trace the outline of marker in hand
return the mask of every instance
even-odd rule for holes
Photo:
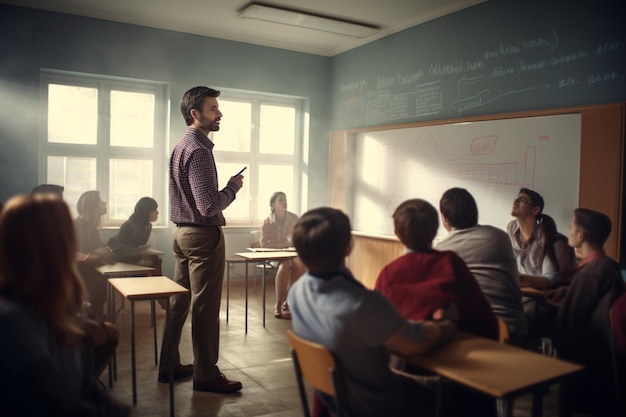
[[[248,167],[245,167],[241,169],[238,173],[233,176],[236,177],[237,177],[241,175],[247,168]]]

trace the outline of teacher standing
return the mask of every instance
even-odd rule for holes
[[[171,336],[165,328],[159,368],[159,382],[169,382],[168,368],[171,360],[174,360],[174,380],[193,376],[193,390],[231,394],[242,389],[241,382],[228,380],[217,366],[219,350],[219,315],[225,260],[225,243],[222,228],[226,223],[222,211],[232,203],[243,184],[243,176],[239,175],[230,178],[226,187],[218,190],[218,177],[213,152],[214,142],[207,136],[213,131],[219,131],[222,114],[217,99],[221,92],[201,86],[188,90],[181,99],[180,109],[188,127],[183,138],[179,140],[171,155],[169,171],[169,188],[171,208],[171,221],[177,225],[173,235],[173,249],[175,260],[174,280],[192,292],[174,297],[171,318]],[[194,365],[181,365],[179,347],[182,330],[191,306]],[[167,346],[166,340],[172,340],[172,346]]]

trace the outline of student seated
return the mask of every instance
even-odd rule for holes
[[[396,235],[409,251],[383,268],[376,282],[376,289],[388,298],[391,302],[406,319],[413,320],[431,319],[435,311],[453,306],[458,311],[459,319],[457,323],[459,330],[489,339],[498,340],[499,333],[497,319],[474,277],[463,260],[455,252],[434,250],[430,247],[438,229],[438,215],[436,209],[427,201],[419,199],[411,199],[400,204],[393,213],[394,231]]]
[[[285,193],[278,191],[273,194],[270,199],[270,216],[264,220],[260,244],[262,247],[278,249],[288,248],[293,246],[291,241],[293,228],[298,218],[297,214],[287,211],[287,199]],[[300,277],[304,271],[304,267],[298,257],[277,263],[278,267],[275,279],[275,286],[276,300],[274,314],[275,318],[290,318],[289,308],[286,299],[289,288]]]
[[[474,198],[467,190],[460,188],[451,188],[442,195],[440,202],[440,209],[443,226],[450,233],[436,245],[436,249],[454,251],[466,263],[496,315],[507,323],[511,344],[521,346],[525,344],[527,333],[527,321],[522,305],[518,271],[510,240],[505,231],[488,225],[478,225],[478,209]]]
[[[565,237],[557,232],[553,219],[543,213],[544,200],[540,194],[527,188],[521,188],[513,204],[511,215],[515,217],[507,226],[507,232],[511,240],[520,274],[520,286],[525,287],[531,287],[539,289],[555,288],[559,285],[569,283],[575,262],[574,252],[568,247]]]
[[[86,337],[88,347],[88,351],[92,359],[94,373],[98,378],[107,366],[118,344],[119,339],[119,335],[115,326],[111,323],[96,319],[90,303],[85,300],[83,308],[83,316],[82,324]],[[43,196],[63,200],[64,187],[59,185],[51,184],[41,184],[31,189],[31,195],[38,196]],[[79,257],[86,257],[86,255],[81,253]]]
[[[106,203],[101,199],[99,191],[93,190],[83,193],[79,198],[77,204],[78,217],[74,220],[74,226],[77,235],[79,248],[77,256],[78,268],[89,294],[88,300],[91,304],[92,312],[96,319],[102,320],[105,318],[104,307],[107,296],[107,279],[95,268],[102,265],[115,263],[112,251],[102,243],[99,230],[101,218],[107,211]]]
[[[61,199],[47,196],[19,196],[11,199],[0,216],[0,323],[0,375],[0,414],[8,416],[82,416],[120,417],[130,415],[130,409],[114,400],[96,379],[89,347],[93,343],[101,342],[109,330],[93,330],[82,313],[85,291],[82,281],[75,268],[77,246],[69,208]]]
[[[613,305],[611,312],[611,320],[615,335],[615,342],[616,352],[619,357],[622,364],[626,365],[626,291],[620,297]],[[626,372],[624,375],[624,388],[626,388]]]
[[[158,220],[158,203],[152,197],[142,197],[137,202],[133,213],[127,221],[122,224],[118,233],[109,239],[108,245],[113,252],[115,259],[119,262],[124,262],[134,264],[138,264],[158,268],[161,262],[157,255],[143,255],[141,251],[148,248],[147,243],[150,237],[152,229],[152,223]]]
[[[288,300],[291,310],[293,331],[300,337],[326,346],[335,356],[343,372],[349,415],[363,417],[432,415],[436,395],[412,378],[393,372],[389,366],[389,350],[406,355],[413,355],[429,351],[452,337],[455,332],[455,324],[446,320],[435,322],[430,321],[410,322],[403,318],[387,299],[377,292],[364,288],[345,267],[345,258],[351,251],[351,228],[349,218],[340,211],[332,208],[318,208],[303,214],[296,224],[293,233],[293,243],[302,261],[309,270],[289,289]]]
[[[562,304],[555,319],[552,340],[559,357],[582,364],[586,367],[585,372],[576,379],[570,391],[574,406],[577,410],[598,413],[596,415],[610,415],[613,406],[611,368],[608,340],[609,326],[609,313],[616,300],[624,293],[624,284],[619,265],[604,253],[603,246],[611,231],[611,222],[608,216],[593,210],[578,208],[574,212],[568,237],[569,244],[576,249],[582,258],[569,286],[557,292],[556,299],[565,292]]]

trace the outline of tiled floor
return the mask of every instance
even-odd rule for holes
[[[244,287],[231,285],[229,322],[226,322],[226,298],[222,300],[220,358],[218,365],[228,378],[241,381],[244,385],[241,393],[230,395],[193,392],[191,378],[175,383],[176,416],[195,417],[232,417],[236,416],[255,417],[294,417],[303,415],[300,403],[285,330],[290,327],[290,321],[273,318],[273,287],[270,282],[267,290],[266,327],[262,327],[261,288],[254,292],[250,286],[248,334],[244,333]],[[138,302],[136,306],[137,368],[137,403],[134,407],[132,415],[136,417],[153,416],[164,417],[169,416],[169,385],[157,382],[157,367],[154,362],[153,338],[149,320],[149,302]],[[116,321],[120,334],[120,345],[118,349],[118,378],[112,389],[112,394],[123,401],[132,404],[132,395],[130,347],[130,320],[128,311],[122,311]],[[188,319],[181,343],[182,363],[192,363],[190,324]],[[556,416],[557,391],[554,386],[544,400],[544,417]],[[514,417],[530,416],[530,396],[525,396],[515,402]],[[157,306],[159,349],[165,312]],[[102,382],[107,382],[107,370],[102,376]]]
[[[266,327],[262,327],[261,288],[254,292],[250,285],[249,300],[248,333],[244,333],[244,287],[231,285],[229,319],[226,323],[226,306],[225,289],[222,303],[221,324],[220,358],[218,365],[229,379],[242,381],[243,387],[241,393],[230,395],[196,392],[192,390],[192,378],[175,383],[176,416],[218,416],[222,417],[239,416],[290,417],[301,415],[301,408],[285,330],[290,327],[290,321],[273,318],[273,286],[268,285]],[[137,403],[134,407],[133,416],[169,416],[169,385],[157,382],[158,369],[154,362],[153,336],[149,318],[149,302],[136,302],[136,331]],[[116,323],[120,333],[120,345],[118,349],[118,377],[112,389],[112,394],[127,403],[132,404],[132,395],[130,341],[130,314],[123,310],[117,317]],[[191,326],[189,318],[186,323],[181,342],[181,362],[193,363],[191,343]],[[158,351],[165,312],[157,306]],[[108,383],[108,375],[106,370],[101,377],[103,382]]]

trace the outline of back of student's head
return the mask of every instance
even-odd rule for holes
[[[69,208],[63,200],[50,196],[34,195],[24,195],[15,197],[8,201],[0,216],[0,296],[28,306],[40,316],[51,328],[53,333],[64,343],[83,334],[76,326],[75,319],[82,306],[84,291],[83,285],[75,267],[77,248],[74,228]]]
[[[428,202],[421,199],[410,199],[400,204],[396,209],[393,214],[394,225],[395,233],[404,245],[408,248],[414,250],[426,249],[431,247],[432,241],[436,235],[439,224],[437,210]]]
[[[558,232],[556,223],[552,217],[542,213],[539,217],[542,238],[548,242],[552,241],[558,237]]]
[[[591,245],[601,249],[611,233],[612,226],[610,218],[604,214],[590,209],[578,208],[574,212],[574,219],[575,225],[584,235],[587,242]]]
[[[90,223],[98,224],[100,220],[101,215],[100,210],[101,199],[99,191],[95,190],[91,190],[83,193],[79,198],[76,206],[79,217],[83,218]]]
[[[466,189],[460,188],[451,188],[444,192],[440,200],[440,209],[441,213],[448,221],[453,228],[460,229],[465,229],[477,225],[478,221],[478,209],[475,201],[473,197]]]
[[[64,187],[59,185],[53,184],[40,184],[35,187],[31,190],[31,194],[35,195],[36,194],[50,194],[62,199],[63,197]]]
[[[328,207],[323,207],[308,211],[301,216],[294,227],[292,238],[295,247],[301,260],[312,273],[321,273],[334,271],[343,266],[345,257],[351,242],[351,227],[349,218],[339,210]]]

